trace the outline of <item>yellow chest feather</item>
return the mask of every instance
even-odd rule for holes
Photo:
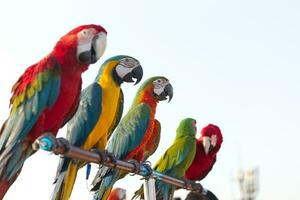
[[[100,144],[102,151],[105,146],[107,141],[107,136],[110,134],[111,128],[114,124],[115,123],[118,106],[120,94],[120,87],[114,84],[108,84],[100,87],[102,87],[102,108],[100,116],[98,121],[89,135],[86,141],[82,147],[82,148],[87,149],[92,149],[96,144],[99,148],[99,143],[102,139],[101,146]]]

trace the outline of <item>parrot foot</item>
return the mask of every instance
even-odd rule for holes
[[[134,176],[135,174],[139,174],[140,172],[140,164],[137,160],[131,159],[129,160],[128,161],[128,162],[134,165],[134,170],[128,175]]]
[[[55,148],[61,148],[65,151],[63,152],[68,152],[71,146],[68,140],[64,138],[60,137],[62,138],[58,138],[55,140],[54,147]]]
[[[188,189],[192,189],[192,191],[201,193],[203,190],[203,188],[201,184],[197,183],[196,183],[193,181],[186,179],[184,179],[185,184],[185,188]]]
[[[142,167],[143,171],[142,169],[142,174],[145,179],[150,179],[148,178],[152,175],[153,169],[151,167],[151,162],[147,161],[143,163],[142,162]]]
[[[106,157],[106,161],[108,161],[114,165],[111,167],[115,168],[116,167],[117,159],[113,153],[109,152],[106,150],[105,151]]]
[[[107,160],[105,153],[104,153],[98,149],[97,148],[93,148],[92,147],[91,152],[96,153],[99,157],[100,162],[99,163],[100,165]]]

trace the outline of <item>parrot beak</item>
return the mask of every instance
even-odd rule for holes
[[[133,78],[137,79],[136,80],[135,85],[140,82],[143,76],[143,70],[140,64],[137,65],[133,67],[127,67],[122,64],[118,64],[115,69],[115,72],[118,78],[117,78],[121,84],[123,81],[128,82],[134,82]]]
[[[202,144],[204,148],[205,154],[207,155],[210,151],[212,146],[210,141],[210,137],[206,136],[203,136]]]
[[[106,48],[107,41],[107,37],[106,33],[102,32],[100,32],[94,37],[92,41],[91,56],[91,63],[93,63],[97,62],[104,53],[104,52]]]
[[[166,85],[163,92],[159,95],[158,96],[158,100],[161,101],[166,100],[168,95],[169,97],[168,103],[169,102],[170,102],[173,97],[173,88],[171,84],[170,83]]]
[[[134,85],[138,84],[141,80],[143,76],[143,69],[140,65],[136,67],[132,70],[132,71],[124,76],[123,79],[126,82],[134,82],[133,79],[134,77],[136,80],[136,81]]]
[[[104,32],[100,32],[100,33],[94,36],[90,42],[82,42],[79,44],[78,45],[77,50],[78,60],[83,64],[92,64],[97,62],[98,60],[103,54],[105,50],[106,46],[106,35]]]

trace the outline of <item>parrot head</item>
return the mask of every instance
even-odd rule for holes
[[[108,196],[108,200],[126,200],[126,190],[121,188],[114,188],[111,192],[109,198]]]
[[[206,154],[212,153],[216,153],[220,148],[223,141],[223,139],[221,131],[219,127],[215,125],[211,124],[210,124],[206,126],[201,130],[201,136],[199,139],[202,143],[205,153]]]
[[[142,99],[149,99],[157,101],[155,102],[166,100],[168,99],[169,103],[170,102],[173,96],[173,88],[168,79],[164,77],[160,76],[155,76],[157,77],[152,77],[148,79],[142,84],[137,93],[138,94],[135,101],[139,101]]]
[[[124,82],[134,82],[133,78],[134,80],[135,78],[135,84],[139,83],[143,76],[143,70],[138,60],[132,57],[123,55],[118,55],[120,56],[115,56],[105,61],[102,65],[96,78],[96,80],[98,83],[103,76],[104,79],[105,75],[103,74],[111,75],[111,76],[115,82],[119,85]]]
[[[106,38],[107,34],[106,30],[102,27],[98,25],[91,24],[89,25],[83,25],[76,28],[72,30],[68,33],[62,37],[60,39],[57,43],[52,53],[56,57],[57,57],[60,64],[67,66],[78,66],[86,69],[88,65],[96,62],[103,54],[105,50],[106,46]]]
[[[196,120],[192,118],[184,118],[180,123],[176,131],[176,137],[175,139],[186,136],[190,136],[195,137],[197,129],[196,124]]]

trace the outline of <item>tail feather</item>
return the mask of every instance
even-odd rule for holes
[[[1,181],[0,184],[0,199],[2,200],[4,197],[10,186],[9,182],[7,181]]]
[[[66,171],[62,172],[56,177],[55,184],[56,184],[54,190],[52,194],[51,200],[69,200],[69,199],[71,195],[76,178],[79,167],[79,166],[76,162],[74,165],[71,161]]]
[[[3,180],[5,181],[0,181],[0,200],[2,200],[10,187],[14,182],[18,176],[20,174],[18,173],[13,177],[12,177],[10,181],[7,181]]]
[[[175,191],[174,186],[173,186],[169,184],[164,183],[160,181],[156,181],[156,192],[157,200],[169,200],[173,199],[174,191]]]
[[[131,200],[138,199],[144,199],[144,196],[143,185],[136,191],[135,191],[134,195]]]
[[[2,199],[10,187],[14,182],[18,176],[22,169],[24,163],[27,158],[35,152],[33,150],[30,144],[29,146],[27,142],[19,142],[13,145],[13,144],[8,145],[0,154],[0,199]]]
[[[156,189],[156,199],[159,200],[169,200],[173,199],[174,190],[173,186],[164,183],[160,181],[156,181],[155,187]],[[143,184],[134,194],[134,195],[131,200],[138,199],[144,199],[144,197]]]
[[[93,190],[98,189],[95,193],[94,196],[94,200],[107,200],[113,187],[113,186],[117,180],[118,180],[122,177],[120,171],[112,169],[107,169],[107,167],[103,167],[99,174],[98,172],[97,174],[101,175],[95,179],[98,181],[94,182],[95,185],[94,184]],[[98,186],[98,187],[95,188],[95,186]],[[105,172],[107,173],[104,173]]]
[[[0,158],[0,181],[7,181],[12,182],[11,179],[14,179],[16,174],[18,174],[21,170],[25,161],[28,157],[34,153],[34,152],[31,146],[25,143],[20,142],[16,145],[10,145],[1,153]]]

